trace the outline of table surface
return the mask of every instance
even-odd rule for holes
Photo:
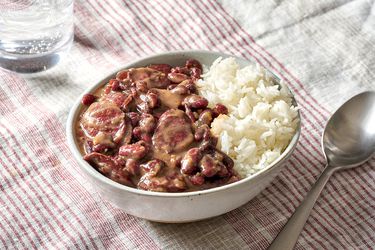
[[[75,40],[70,54],[61,64],[42,74],[25,77],[0,70],[0,248],[87,249],[266,249],[299,204],[324,167],[324,159],[320,149],[320,136],[327,118],[343,101],[364,90],[375,89],[375,1],[261,1],[231,0],[178,1],[166,0],[138,1],[134,0],[118,1],[81,0],[75,2]],[[128,215],[102,199],[83,177],[67,146],[64,129],[69,109],[83,90],[127,62],[158,52],[185,49],[199,49],[219,51],[254,60],[281,76],[294,93],[301,109],[303,119],[302,134],[295,152],[281,173],[268,188],[247,204],[227,214],[205,221],[180,225],[172,225],[153,223]],[[327,185],[316,205],[296,245],[296,249],[375,249],[375,158],[360,167],[335,174]]]

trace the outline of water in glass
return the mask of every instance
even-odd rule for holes
[[[73,40],[73,0],[1,0],[0,9],[0,67],[10,70],[22,73],[31,73],[45,70],[57,64],[70,48]]]

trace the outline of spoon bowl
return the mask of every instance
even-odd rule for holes
[[[364,92],[352,98],[339,108],[329,120],[322,136],[322,147],[326,157],[327,162],[330,167],[349,168],[354,167],[363,163],[374,153],[375,149],[375,92],[367,91],[369,92]]]

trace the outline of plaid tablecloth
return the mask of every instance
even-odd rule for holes
[[[375,12],[374,1],[268,1],[226,0],[182,1],[164,0],[140,1],[136,0],[116,1],[82,0],[75,3],[75,41],[70,54],[64,62],[47,72],[27,78],[0,70],[0,248],[21,249],[31,248],[58,249],[266,249],[306,194],[325,164],[320,148],[320,137],[326,119],[344,100],[361,91],[375,88]],[[294,92],[302,110],[303,122],[301,139],[294,154],[283,171],[264,192],[242,207],[222,216],[201,222],[179,225],[158,224],[130,216],[103,200],[83,177],[67,146],[64,130],[69,108],[83,90],[125,63],[158,52],[183,49],[200,49],[220,51],[255,60],[280,75]],[[375,249],[375,159],[358,168],[335,174],[327,185],[316,205],[297,244],[296,249]]]

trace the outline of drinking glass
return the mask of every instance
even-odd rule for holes
[[[73,0],[0,0],[0,67],[9,70],[21,73],[30,73],[42,71],[50,68],[58,63],[61,59],[70,49],[73,39]]]

